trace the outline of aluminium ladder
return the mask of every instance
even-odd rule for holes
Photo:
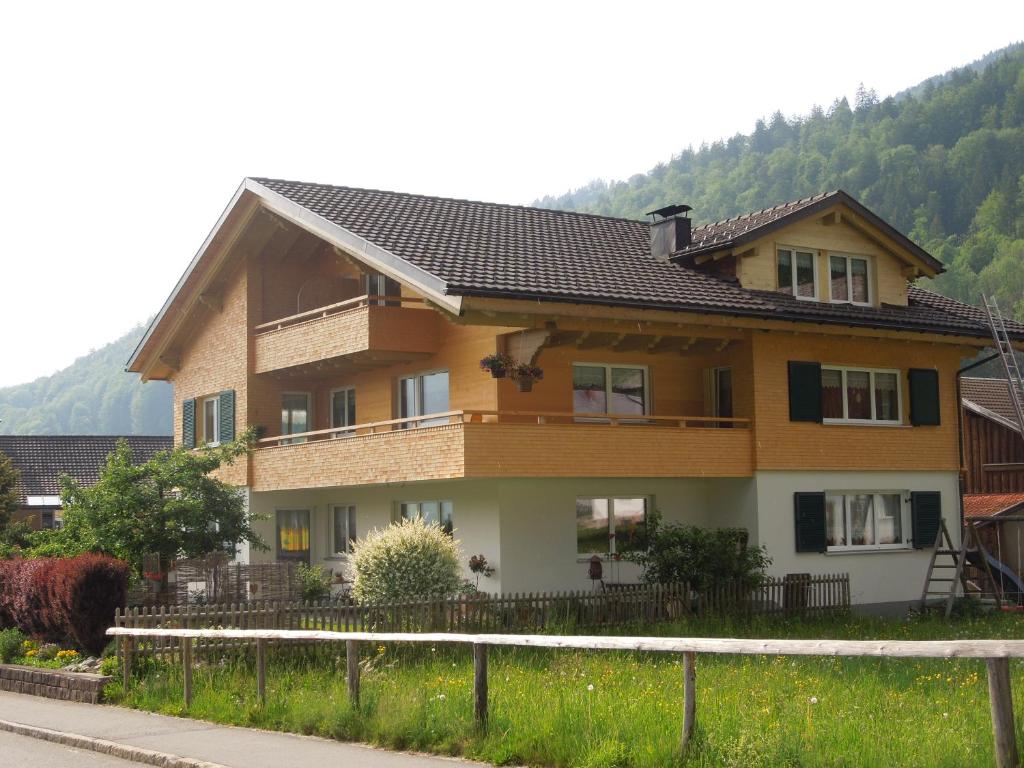
[[[1022,389],[1022,377],[1013,348],[1006,329],[1004,320],[1000,311],[995,297],[982,296],[988,317],[993,339],[1003,363],[1004,370],[1007,377],[1010,398],[1015,410],[1017,421],[1017,430],[1024,436],[1024,389]]]

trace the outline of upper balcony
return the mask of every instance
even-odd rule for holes
[[[421,298],[365,295],[254,326],[255,374],[276,371],[307,372],[311,366],[327,363],[349,362],[372,366],[385,365],[429,356],[439,349],[439,319],[436,313],[425,308]]]
[[[478,411],[449,412],[262,439],[252,458],[252,487],[258,491],[361,485],[441,479],[507,477],[750,477],[754,471],[753,438],[749,420],[682,416],[609,416],[596,420],[592,414]]]

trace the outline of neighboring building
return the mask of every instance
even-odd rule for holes
[[[145,378],[174,382],[176,440],[190,446],[230,439],[248,424],[265,435],[249,460],[223,470],[222,477],[244,488],[272,550],[241,557],[306,560],[343,572],[351,539],[400,517],[421,516],[454,529],[467,555],[483,553],[497,571],[480,586],[492,592],[589,587],[587,560],[595,553],[607,558],[606,578],[633,581],[638,573],[611,556],[655,508],[669,520],[704,526],[744,526],[772,557],[774,574],[850,572],[853,602],[906,604],[920,596],[932,544],[941,517],[956,535],[959,517],[956,375],[961,359],[990,343],[984,313],[907,283],[943,271],[939,262],[843,192],[828,193],[694,229],[680,207],[665,209],[656,224],[532,208],[264,179],[245,179],[127,364]],[[530,393],[480,370],[481,358],[501,351],[544,370]],[[1012,337],[1024,340],[1024,326],[1008,324]]]
[[[110,453],[115,449],[118,440],[127,440],[132,448],[134,460],[139,463],[147,461],[158,451],[170,450],[173,446],[173,438],[164,436],[0,436],[0,452],[9,456],[14,466],[20,473],[19,489],[21,506],[14,514],[14,520],[28,520],[34,529],[51,528],[60,524],[60,475],[67,474],[83,485],[92,485],[97,481]]]
[[[1006,379],[961,377],[964,466],[964,494],[993,494],[1024,493],[1024,443]]]

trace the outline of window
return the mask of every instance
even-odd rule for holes
[[[276,513],[277,547],[277,560],[296,560],[308,563],[310,554],[310,509],[279,509]]]
[[[790,295],[802,300],[817,300],[817,253],[813,251],[784,248],[780,248],[777,253],[778,287],[780,292]]]
[[[354,505],[333,505],[331,509],[332,543],[332,551],[335,556],[341,556],[349,554],[352,550],[357,535],[356,522],[356,510]]]
[[[583,497],[576,499],[577,556],[610,555],[625,551],[627,547],[642,531],[646,521],[647,498],[597,498]]]
[[[335,428],[352,426],[356,424],[356,393],[354,388],[345,388],[332,391],[331,396],[331,427]],[[349,432],[334,433],[333,437],[340,437],[351,436],[355,432]]]
[[[860,548],[896,549],[910,547],[905,534],[909,530],[908,519],[908,505],[904,503],[905,492],[890,491],[886,492],[839,492],[831,491],[826,493],[826,517],[827,545],[829,550],[844,550]]]
[[[626,415],[644,415],[648,413],[648,391],[647,368],[642,366],[618,366],[588,363],[584,364],[573,364],[573,413],[606,413]]]
[[[898,371],[848,368],[823,366],[821,371],[822,389],[822,418],[826,422],[901,424],[901,397]]]
[[[309,431],[311,422],[310,413],[310,404],[311,398],[309,393],[286,392],[282,394],[281,429],[281,435],[297,434]],[[299,437],[288,440],[282,440],[281,445],[306,442],[306,437]]]
[[[363,290],[367,296],[374,296],[379,298],[370,301],[369,304],[380,306],[400,306],[400,301],[387,301],[379,297],[401,296],[401,287],[399,283],[381,274],[365,274],[363,277]]]
[[[449,411],[449,371],[441,371],[400,378],[398,392],[399,418],[409,418],[431,414],[442,413]],[[403,428],[414,426],[428,426],[448,423],[447,416],[437,419],[426,419],[405,424]]]
[[[839,303],[850,303],[864,305],[871,305],[868,259],[859,257],[832,254],[829,258],[830,268],[830,297],[832,302]]]
[[[219,430],[219,398],[216,396],[201,399],[201,433],[199,436],[201,444],[210,445],[218,445],[220,441]]]
[[[453,523],[453,501],[421,501],[419,502],[403,502],[399,504],[399,513],[401,518],[406,520],[421,519],[427,524],[438,523],[446,533],[452,534],[454,530]]]

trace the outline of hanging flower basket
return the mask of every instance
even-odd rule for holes
[[[498,379],[505,378],[508,371],[515,367],[515,363],[508,354],[497,354],[489,355],[480,360],[480,365],[481,369],[490,372],[493,378]]]
[[[531,392],[535,381],[543,379],[543,370],[536,366],[528,364],[519,364],[512,369],[511,373],[517,387],[520,392]]]

